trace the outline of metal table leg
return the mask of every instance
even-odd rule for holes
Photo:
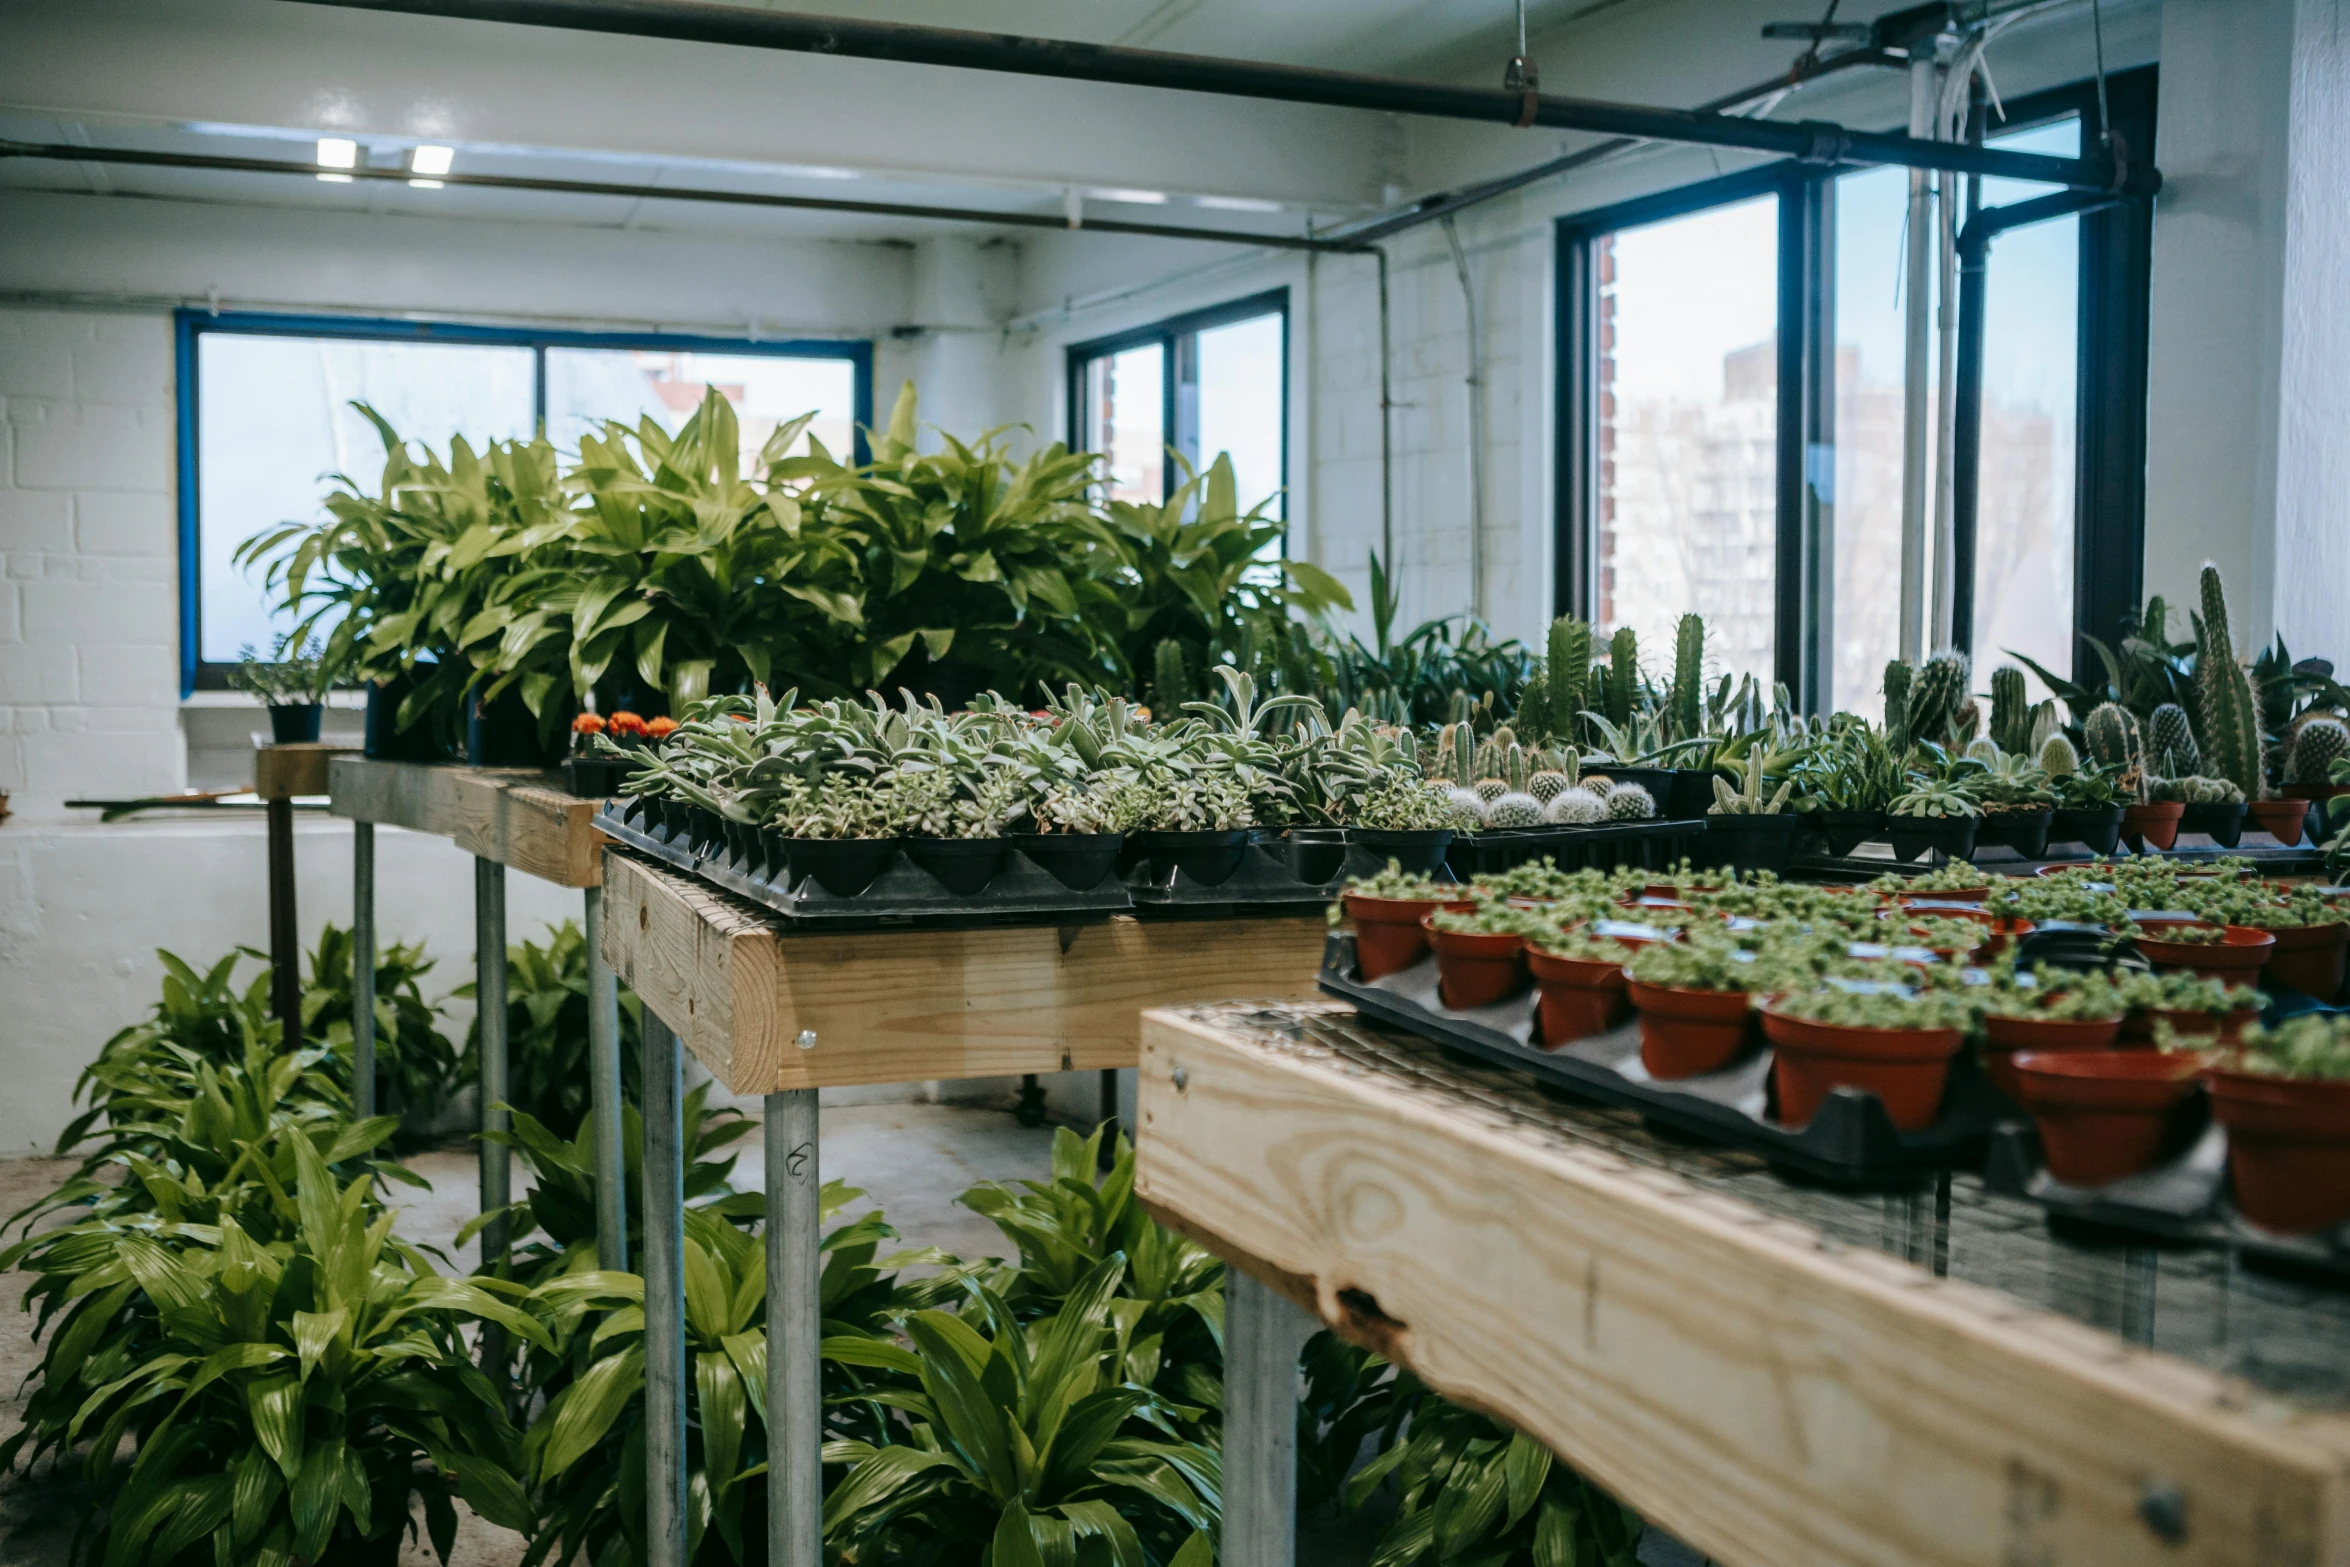
[[[627,1270],[628,1264],[621,1068],[616,978],[601,951],[602,889],[590,887],[584,893],[587,958],[592,1122],[596,1154],[598,1263],[605,1270]]]
[[[375,859],[374,826],[368,822],[353,823],[354,908],[351,934],[353,1002],[352,1031],[353,1112],[362,1121],[376,1114],[376,1043],[375,994],[377,949],[374,881]]]
[[[505,867],[489,859],[476,858],[476,995],[479,1050],[478,1081],[482,1132],[504,1132],[511,1123],[504,1105],[508,1097]],[[480,1212],[501,1210],[510,1202],[510,1149],[486,1136],[478,1140]],[[502,1216],[485,1225],[480,1235],[480,1264],[485,1271],[502,1269],[508,1255],[508,1224]],[[502,1385],[507,1356],[503,1331],[485,1324],[481,1338],[484,1370]]]
[[[782,1091],[766,1096],[764,1133],[767,1201],[769,1481],[769,1561],[776,1567],[820,1567],[822,1549],[820,1219],[819,1109],[816,1089]]]
[[[1281,1295],[1238,1269],[1227,1267],[1225,1418],[1223,1464],[1225,1485],[1221,1561],[1225,1567],[1293,1567],[1295,1542],[1296,1416],[1299,1353],[1320,1324]]]
[[[646,1567],[685,1567],[687,1534],[686,1355],[683,1284],[682,1061],[677,1036],[647,1008],[642,1019],[644,1151],[644,1283],[646,1394]]]
[[[299,926],[297,913],[292,802],[289,797],[266,801],[266,828],[272,1012],[281,1025],[281,1039],[286,1049],[298,1048],[302,1041],[300,1010],[301,991]]]

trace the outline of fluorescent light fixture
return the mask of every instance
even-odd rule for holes
[[[1152,190],[1110,188],[1088,190],[1087,195],[1092,199],[1121,203],[1151,205],[1165,205],[1169,199],[1166,193]]]
[[[1276,201],[1253,198],[1211,195],[1194,198],[1197,206],[1210,209],[1240,212],[1263,213],[1277,213],[1283,210],[1283,204]]]
[[[357,166],[358,147],[353,139],[327,137],[316,141],[316,161],[322,168],[347,170]]]
[[[445,182],[432,179],[412,179],[406,183],[413,188],[435,190],[445,188]]]
[[[453,164],[453,148],[443,145],[423,144],[415,147],[411,152],[410,167],[413,174],[427,177],[444,175],[450,172]]]

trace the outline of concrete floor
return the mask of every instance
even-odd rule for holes
[[[960,1193],[984,1179],[1043,1178],[1049,1171],[1050,1128],[1024,1129],[1002,1110],[910,1103],[826,1107],[820,1160],[826,1179],[843,1179],[867,1192],[866,1206],[880,1206],[907,1246],[937,1246],[965,1258],[1002,1256],[1011,1250],[993,1226],[953,1202]],[[88,1497],[73,1473],[44,1472],[0,1478],[0,1567],[63,1567],[76,1523],[89,1511]],[[476,1247],[455,1248],[454,1235],[477,1211],[475,1155],[469,1150],[428,1151],[409,1162],[433,1184],[431,1192],[404,1192],[403,1236],[442,1248],[463,1271],[474,1265]],[[23,1379],[39,1360],[29,1318],[16,1312],[29,1277],[0,1275],[0,1437],[18,1428]],[[511,1567],[522,1558],[523,1538],[464,1515],[450,1567]],[[70,1161],[0,1160],[0,1217],[52,1190],[72,1169]],[[740,1189],[758,1190],[764,1177],[760,1137],[755,1130],[741,1141],[734,1182]],[[424,1567],[438,1558],[419,1540],[403,1555],[403,1567]]]

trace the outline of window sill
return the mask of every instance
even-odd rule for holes
[[[179,705],[183,710],[245,710],[258,713],[264,710],[264,704],[253,694],[241,691],[200,691],[181,697]],[[365,693],[357,691],[335,691],[328,694],[325,705],[332,711],[359,711],[365,708]]]

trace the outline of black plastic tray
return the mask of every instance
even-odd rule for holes
[[[1136,909],[1193,917],[1216,917],[1236,914],[1320,911],[1336,898],[1348,875],[1368,876],[1384,868],[1384,859],[1373,863],[1368,851],[1350,845],[1340,869],[1328,882],[1309,883],[1298,880],[1281,845],[1269,840],[1248,843],[1241,862],[1230,876],[1212,884],[1197,881],[1179,867],[1171,866],[1165,878],[1153,877],[1147,855],[1134,848],[1135,861],[1124,874],[1124,886]]]
[[[2059,1223],[2130,1234],[2162,1242],[2224,1248],[2266,1261],[2350,1278],[2350,1222],[2313,1237],[2281,1236],[2252,1225],[2237,1212],[2228,1191],[2226,1131],[2206,1118],[2185,1151],[2150,1169],[2100,1187],[2073,1187],[2055,1179],[2044,1166],[2038,1132],[2027,1122],[2010,1121],[1994,1129],[1985,1168],[1985,1184],[1996,1192],[2031,1199]]]
[[[1438,1002],[1436,961],[1430,956],[1409,970],[1369,983],[1356,978],[1354,937],[1340,931],[1328,940],[1318,987],[1380,1020],[1603,1102],[1638,1111],[1653,1122],[1696,1137],[1753,1151],[1781,1168],[1840,1185],[1897,1188],[1914,1186],[1937,1170],[1975,1167],[1993,1127],[2016,1112],[1963,1053],[1954,1061],[1942,1117],[1933,1128],[1913,1133],[1895,1129],[1876,1095],[1853,1089],[1834,1090],[1809,1125],[1793,1131],[1768,1118],[1771,1049],[1754,1050],[1725,1071],[1669,1082],[1649,1078],[1640,1062],[1637,1022],[1574,1042],[1554,1052],[1533,1043],[1537,994],[1533,990],[1486,1008],[1454,1012]]]
[[[730,853],[698,853],[685,843],[672,841],[666,827],[631,824],[616,802],[597,814],[597,831],[725,890],[774,910],[799,927],[815,930],[844,930],[916,923],[940,927],[1003,924],[1074,924],[1100,920],[1134,907],[1126,887],[1113,875],[1089,891],[1073,891],[1015,849],[1009,851],[1006,865],[977,896],[952,893],[900,851],[868,889],[852,897],[838,897],[809,877],[780,885],[738,863]]]
[[[1583,826],[1555,825],[1514,829],[1493,829],[1458,835],[1447,849],[1447,865],[1455,879],[1466,881],[1480,875],[1495,874],[1548,856],[1563,872],[1589,868],[1605,870],[1627,865],[1663,870],[1694,853],[1706,827],[1702,818],[1612,822]]]

